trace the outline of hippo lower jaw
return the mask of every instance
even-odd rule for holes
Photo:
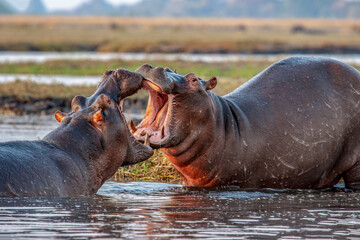
[[[145,79],[143,82],[142,88],[149,92],[149,100],[145,115],[141,123],[137,127],[131,122],[130,124],[131,130],[135,138],[139,141],[145,143],[145,145],[150,144],[150,146],[156,149],[166,146],[170,141],[170,127],[171,116],[168,114],[171,113],[173,94],[167,94],[163,91],[161,87]]]

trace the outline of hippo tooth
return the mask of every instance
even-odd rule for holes
[[[164,138],[165,137],[164,130],[164,125],[161,130],[161,138]]]
[[[150,142],[149,138],[150,138],[149,134],[146,133],[145,141],[144,144],[149,146],[150,144]]]
[[[130,121],[129,125],[132,132],[133,133],[137,131],[137,129],[133,121],[134,120],[130,120]]]
[[[143,135],[147,134],[144,129],[140,134],[141,136],[145,136]]]

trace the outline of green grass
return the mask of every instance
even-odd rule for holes
[[[170,67],[177,70],[179,74],[195,73],[204,80],[208,80],[213,76],[218,76],[218,87],[214,88],[214,92],[220,95],[226,94],[257,74],[268,66],[271,63],[260,62],[246,63],[242,62],[234,63],[221,63],[183,62],[151,61],[146,63],[156,66]],[[134,71],[145,62],[133,61],[123,61],[119,60],[111,61],[93,61],[89,60],[75,61],[60,60],[58,61],[50,61],[43,63],[8,63],[0,64],[0,73],[19,74],[44,74],[67,75],[98,75],[100,81],[102,73],[109,69],[125,68]],[[57,88],[56,94],[60,96],[66,95],[69,96],[77,91],[81,95],[89,96],[92,88],[83,86],[79,89],[75,87],[65,87]],[[0,90],[0,94],[11,93],[25,95],[31,95],[31,92],[21,92],[27,90],[26,86],[21,87],[18,91],[10,85],[4,85],[4,89]],[[53,93],[43,85],[39,95],[49,94]],[[147,93],[141,92],[142,96]],[[17,85],[21,85],[20,81]]]
[[[105,61],[101,61],[83,60],[79,61],[73,60],[58,60],[56,61],[49,61],[42,64],[36,63],[6,63],[0,64],[0,73],[13,73],[36,74],[51,74],[74,75],[100,75],[107,70],[110,69],[124,68],[133,71],[143,64],[143,61],[123,61],[119,60]],[[250,78],[262,70],[270,64],[267,62],[260,62],[246,63],[242,62],[234,63],[217,63],[187,62],[177,61],[179,62],[165,61],[148,61],[148,63],[154,66],[166,66],[173,69],[177,69],[180,74],[185,74],[191,72],[203,77],[209,78],[215,75],[218,76],[235,78],[238,77]]]

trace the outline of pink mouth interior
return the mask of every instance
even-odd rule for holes
[[[163,92],[161,88],[155,84],[149,81],[145,80],[143,83],[143,89],[148,90],[149,94],[149,99],[147,108],[143,119],[136,129],[132,129],[133,134],[137,140],[146,142],[145,141],[147,134],[151,144],[158,144],[168,137],[168,130],[166,122],[169,104],[169,98],[167,94]]]

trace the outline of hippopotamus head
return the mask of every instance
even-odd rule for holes
[[[209,95],[209,90],[213,89],[217,83],[216,76],[207,81],[201,79],[192,73],[181,75],[167,68],[158,67],[154,68],[146,63],[135,71],[144,77],[143,86],[149,93],[149,101],[145,115],[141,123],[137,126],[131,125],[132,132],[137,139],[145,142],[150,141],[152,148],[173,147],[187,139],[195,139],[210,118],[213,118],[214,107]]]
[[[94,103],[88,107],[78,111],[67,114],[57,111],[55,114],[55,118],[64,126],[70,128],[72,139],[78,135],[83,135],[82,138],[86,134],[90,139],[82,144],[83,145],[90,143],[94,147],[88,146],[89,148],[94,150],[100,146],[100,150],[91,154],[91,155],[104,154],[108,156],[112,155],[113,163],[100,163],[105,167],[109,167],[105,164],[117,165],[116,169],[121,165],[123,166],[137,163],[145,160],[152,156],[153,152],[152,148],[137,141],[132,135],[126,123],[125,118],[116,102],[109,96],[105,94],[100,94]],[[86,148],[86,146],[77,146],[80,148]],[[99,159],[106,159],[106,156]],[[60,128],[62,132],[65,128]],[[67,134],[62,134],[63,136],[67,136]]]
[[[74,97],[71,104],[72,112],[76,112],[86,108],[90,106],[94,105],[101,95],[105,95],[118,105],[120,108],[120,113],[122,117],[122,122],[126,128],[127,126],[126,121],[121,111],[124,98],[133,94],[137,92],[141,88],[142,84],[143,78],[140,74],[124,69],[120,68],[114,71],[109,70],[105,72],[101,81],[98,86],[96,91],[93,95],[89,97],[79,96]],[[145,159],[133,157],[135,158],[131,158],[125,159],[122,165],[123,166],[131,165],[145,160]],[[130,130],[126,132],[129,135],[130,141],[129,143],[135,144],[137,147],[139,144],[130,132]],[[123,146],[118,146],[119,151],[121,151]]]
[[[114,71],[110,70],[105,72],[101,81],[98,86],[96,91],[93,95],[89,97],[79,96],[74,97],[71,104],[73,113],[93,104],[97,99],[99,95],[104,94],[108,95],[111,98],[121,107],[121,103],[123,99],[135,93],[141,88],[143,79],[142,76],[134,72],[124,69],[120,68]]]

